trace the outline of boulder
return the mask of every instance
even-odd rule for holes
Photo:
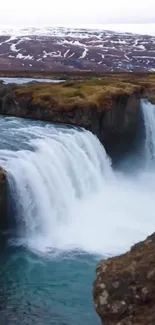
[[[107,325],[155,325],[155,233],[144,241],[137,244],[132,248],[130,252],[120,256],[101,261],[97,267],[96,271],[97,277],[96,281],[94,283],[93,294],[96,311],[101,318],[102,324]]]

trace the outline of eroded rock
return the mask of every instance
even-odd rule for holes
[[[104,325],[155,325],[155,232],[153,235],[147,238],[144,242],[140,242],[132,248],[130,252],[120,256],[101,261],[96,270],[97,278],[94,284],[93,293],[96,311],[99,315]]]

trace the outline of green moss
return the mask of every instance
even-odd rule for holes
[[[34,105],[37,105],[42,108],[46,108],[56,110],[64,110],[68,111],[83,107],[86,108],[90,106],[96,108],[94,109],[103,110],[109,108],[113,98],[123,94],[130,95],[135,92],[143,91],[144,88],[155,90],[155,74],[142,75],[131,73],[133,74],[106,74],[99,78],[95,78],[87,79],[83,81],[74,81],[72,80],[65,83],[55,84],[43,83],[22,85],[18,86],[15,92],[16,97],[20,98],[29,97]]]

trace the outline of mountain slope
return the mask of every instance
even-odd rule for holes
[[[17,30],[12,29],[0,30],[0,70],[34,70],[69,71],[80,70],[100,72],[140,71],[144,72],[148,71],[152,72],[155,71],[155,37],[153,36],[114,32],[110,31],[66,28],[51,28],[40,29],[34,28],[25,28]]]

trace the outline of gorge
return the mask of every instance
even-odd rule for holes
[[[7,188],[9,195],[9,209],[7,222],[2,221],[3,235],[7,237],[7,242],[1,250],[1,260],[0,281],[1,285],[0,304],[0,321],[8,325],[29,324],[70,324],[74,323],[79,325],[84,323],[99,324],[99,320],[94,313],[91,292],[95,266],[101,258],[107,258],[123,253],[137,242],[143,240],[153,232],[155,226],[154,211],[154,188],[155,120],[154,91],[146,83],[130,87],[124,82],[124,88],[119,87],[119,92],[112,90],[110,94],[99,92],[100,97],[91,98],[91,102],[86,102],[92,95],[92,89],[89,84],[91,95],[85,89],[85,97],[81,97],[82,91],[78,89],[76,107],[71,95],[70,110],[66,109],[68,103],[64,102],[64,112],[62,113],[60,102],[56,102],[57,98],[53,96],[53,107],[49,107],[49,90],[41,97],[36,97],[36,86],[30,86],[21,88],[14,85],[8,86],[1,85],[0,111],[2,115],[0,119],[0,165],[3,169],[0,174],[4,183],[7,174]],[[100,291],[94,291],[95,307],[105,324],[117,324],[123,319],[109,313],[109,321],[105,311],[98,301],[103,301],[104,281],[100,283]],[[1,186],[4,196],[6,188]],[[101,266],[101,273],[96,280],[103,276]],[[72,84],[66,89],[74,88]],[[41,86],[37,86],[39,94]],[[3,205],[1,212],[6,210]],[[29,119],[33,117],[39,121]],[[105,144],[106,151],[101,143]],[[122,90],[127,86],[128,90]],[[42,105],[46,103],[44,110]],[[29,117],[25,119],[20,117]]]

